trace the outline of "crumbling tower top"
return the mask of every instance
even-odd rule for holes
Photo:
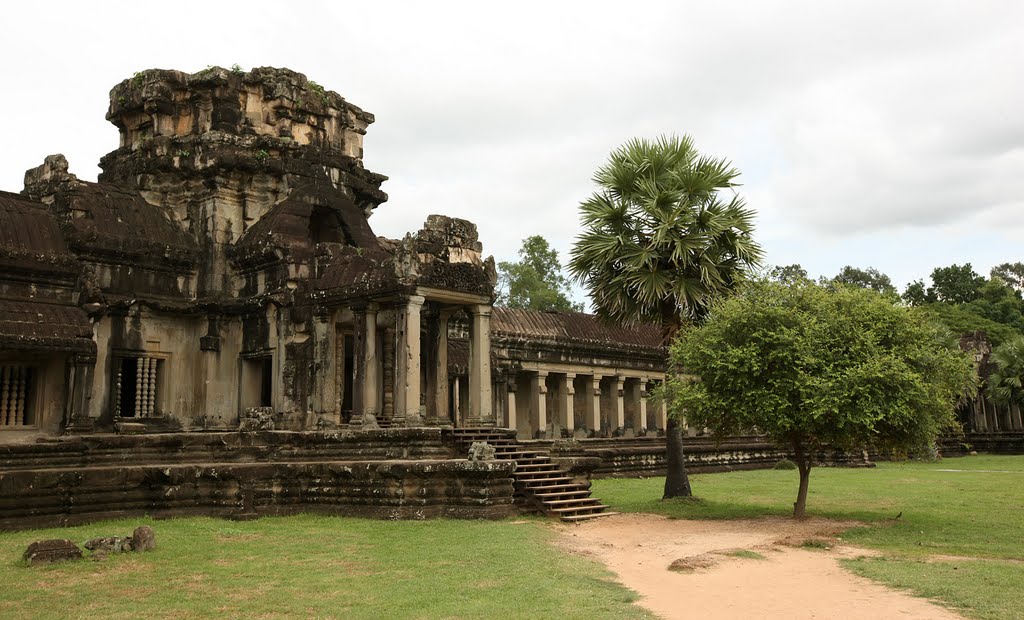
[[[110,106],[106,116],[120,131],[120,146],[136,148],[148,140],[159,137],[179,137],[216,132],[234,136],[263,136],[291,140],[298,145],[310,145],[358,159],[362,158],[363,135],[374,117],[332,91],[328,91],[302,74],[285,68],[260,67],[247,72],[210,66],[205,70],[191,74],[179,71],[151,69],[139,72],[115,86],[110,93]]]

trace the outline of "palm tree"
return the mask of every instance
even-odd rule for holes
[[[761,261],[762,249],[751,237],[754,214],[733,190],[739,172],[726,160],[699,155],[689,136],[662,136],[655,140],[633,139],[611,153],[609,161],[595,172],[594,180],[601,188],[580,205],[583,229],[572,250],[569,270],[576,281],[588,289],[599,317],[618,324],[649,322],[661,324],[663,344],[667,346],[686,322],[701,320],[713,298],[734,288]],[[681,428],[677,418],[670,415],[666,430],[668,471],[664,497],[690,496],[691,491],[683,460]]]

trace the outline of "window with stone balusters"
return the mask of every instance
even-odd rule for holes
[[[0,426],[13,427],[30,426],[36,423],[32,405],[33,391],[34,369],[29,365],[0,363]]]
[[[152,417],[159,414],[158,408],[160,403],[159,395],[162,390],[164,359],[146,356],[125,356],[117,360],[114,381],[114,395],[115,417]]]

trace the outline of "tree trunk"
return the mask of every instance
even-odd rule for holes
[[[679,497],[692,497],[692,491],[685,465],[685,457],[683,449],[682,429],[678,419],[669,412],[665,433],[666,437],[666,459],[667,473],[665,483],[663,499]],[[674,305],[662,302],[662,345],[668,348],[681,327],[681,323],[678,313]],[[669,357],[666,357],[666,375],[674,371]]]
[[[692,497],[692,491],[685,466],[685,458],[683,450],[682,431],[679,421],[674,417],[669,417],[666,430],[666,453],[667,473],[665,483],[663,499],[679,497]]]
[[[794,511],[793,515],[795,519],[802,519],[806,518],[806,504],[811,466],[811,460],[805,453],[801,446],[795,447],[795,454],[799,475],[799,487],[797,500],[794,504]]]

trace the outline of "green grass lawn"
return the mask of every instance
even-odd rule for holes
[[[305,515],[240,522],[195,518],[153,521],[143,519],[101,523],[72,528],[0,534],[0,619],[41,618],[329,618],[650,618],[643,610],[632,604],[637,595],[614,582],[602,565],[565,553],[547,543],[554,534],[543,520],[531,519],[498,522],[438,520],[421,522],[394,522]],[[97,535],[125,535],[144,522],[156,530],[158,549],[148,553],[113,555],[101,562],[85,561],[28,568],[19,559],[32,540],[54,537],[67,538],[79,543]]]
[[[879,463],[875,469],[818,468],[812,470],[807,514],[838,519],[857,519],[870,525],[847,530],[841,537],[851,544],[881,550],[883,557],[844,561],[845,565],[855,572],[939,600],[969,616],[980,618],[1020,618],[1024,612],[1024,456],[991,456],[981,455],[934,462]],[[694,491],[702,501],[660,501],[664,478],[595,481],[593,491],[615,510],[663,514],[673,518],[732,518],[791,514],[798,483],[797,471],[762,470],[691,476]],[[934,562],[935,555],[965,557]]]

